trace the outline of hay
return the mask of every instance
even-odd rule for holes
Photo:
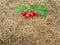
[[[60,45],[60,0],[40,0],[42,1],[39,0],[35,0],[37,1],[33,0],[24,0],[26,1],[22,0],[0,0],[0,45]],[[15,6],[19,5],[20,4],[24,4],[29,6],[31,4],[41,4],[45,5],[48,9],[49,10],[49,14],[46,16],[42,16],[38,17],[37,15],[37,17],[33,17],[29,19],[25,19],[23,16],[22,17],[20,13],[17,13],[16,9],[15,11]]]

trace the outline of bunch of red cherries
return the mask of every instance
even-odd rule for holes
[[[26,17],[24,18],[29,18],[35,16],[39,15],[38,14],[38,11],[30,12],[28,13],[24,11],[20,14],[22,14],[22,16]]]

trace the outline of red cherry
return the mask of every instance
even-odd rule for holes
[[[25,18],[30,18],[29,14],[27,14],[26,13]]]
[[[38,15],[38,12],[36,11],[33,12],[34,15]]]
[[[29,16],[32,17],[34,16],[32,11],[31,13],[30,11]]]
[[[23,11],[22,14],[24,16],[28,13]]]

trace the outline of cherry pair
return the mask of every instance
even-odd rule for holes
[[[35,16],[39,15],[38,14],[38,12],[37,11],[26,13],[28,12],[23,11],[22,14],[25,18],[29,18]]]

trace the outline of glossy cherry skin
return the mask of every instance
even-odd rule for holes
[[[22,13],[23,17],[24,16],[28,13],[24,11]]]
[[[26,13],[25,18],[30,18],[31,17],[28,13],[27,15]]]
[[[29,15],[31,17],[35,16],[34,15],[33,12],[30,12]]]
[[[38,15],[38,11],[34,11],[33,13],[35,17],[36,16]]]

